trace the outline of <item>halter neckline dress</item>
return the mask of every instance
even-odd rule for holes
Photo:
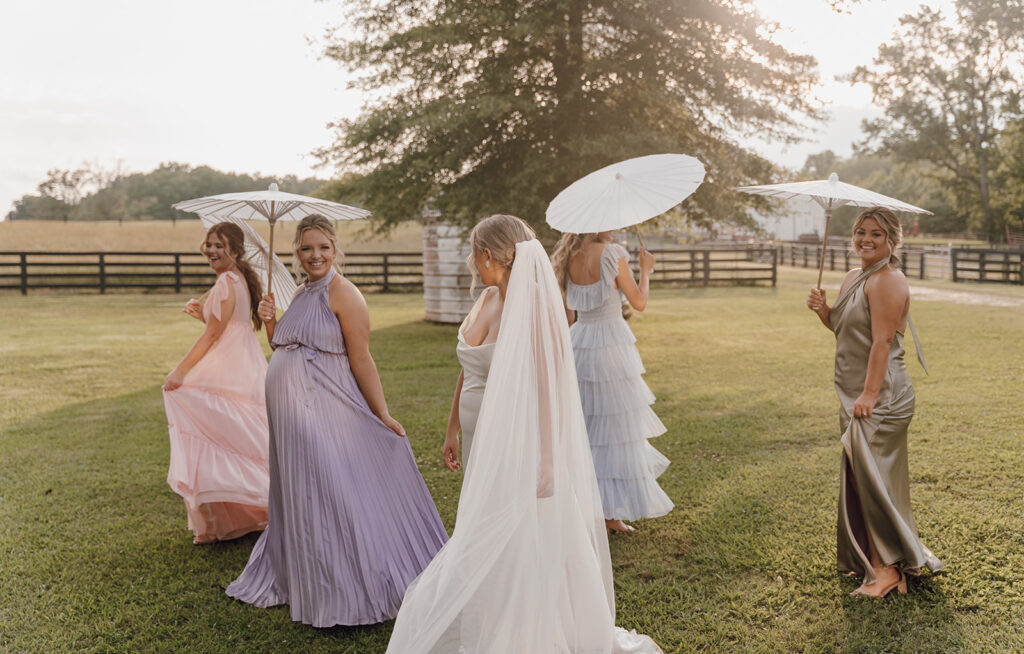
[[[890,262],[883,260],[859,274],[842,293],[831,310],[830,319],[836,339],[835,386],[840,402],[839,416],[842,446],[837,538],[839,570],[856,572],[867,585],[877,580],[869,556],[867,533],[869,528],[880,558],[885,565],[898,564],[906,572],[917,575],[924,566],[934,572],[943,568],[942,562],[920,542],[911,507],[907,447],[908,427],[914,414],[915,394],[904,360],[903,333],[896,331],[890,347],[886,373],[871,418],[852,418],[853,405],[864,389],[869,353],[873,342],[869,304],[864,288],[868,278]],[[923,361],[915,334],[918,357]]]
[[[396,617],[406,589],[449,538],[418,468],[408,439],[393,432],[371,411],[351,369],[343,333],[329,303],[328,286],[335,273],[332,269],[325,277],[301,287],[275,327],[272,343],[276,347],[267,372],[266,394],[270,431],[270,494],[268,526],[255,545],[245,570],[227,589],[227,595],[259,607],[288,603],[293,620],[319,627],[378,623]]]

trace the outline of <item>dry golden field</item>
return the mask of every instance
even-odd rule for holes
[[[0,221],[0,251],[115,251],[119,252],[196,251],[205,233],[199,219],[178,221],[176,225],[166,221],[139,221],[120,224],[110,221],[76,221],[67,223],[56,221]],[[343,250],[350,252],[417,252],[422,250],[422,226],[416,223],[408,223],[398,227],[385,238],[368,231],[369,223],[362,221],[342,222],[337,223]],[[289,251],[295,222],[280,222],[275,229],[275,252]],[[269,226],[267,222],[251,221],[251,225],[266,239],[269,235]]]

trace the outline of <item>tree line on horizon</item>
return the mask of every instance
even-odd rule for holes
[[[115,220],[119,222],[141,220],[176,220],[180,218],[195,218],[194,214],[174,210],[171,205],[184,200],[216,194],[267,189],[271,183],[278,183],[280,191],[306,195],[313,195],[325,184],[325,180],[314,178],[298,178],[295,174],[281,177],[218,171],[208,166],[192,166],[181,163],[164,163],[148,173],[128,173],[120,163],[109,169],[87,162],[75,170],[55,169],[48,171],[46,179],[38,186],[36,194],[26,195],[14,203],[14,207],[7,215],[7,220]]]
[[[842,159],[827,151],[811,156],[801,171],[787,170],[740,145],[740,139],[756,135],[775,142],[797,143],[827,112],[812,91],[820,79],[815,58],[790,51],[773,40],[778,25],[759,16],[754,0],[442,0],[427,7],[404,0],[353,0],[343,6],[343,24],[328,32],[324,53],[354,74],[352,85],[372,98],[357,117],[332,123],[333,141],[315,153],[339,175],[314,189],[317,196],[370,208],[378,232],[434,212],[465,227],[493,211],[518,214],[549,237],[543,214],[550,200],[575,179],[615,161],[658,152],[679,152],[698,157],[709,171],[703,185],[669,218],[699,228],[752,225],[751,209],[768,214],[779,208],[766,198],[735,193],[733,187],[839,175],[842,179],[932,210],[937,215],[919,217],[923,232],[977,232],[997,241],[1024,227],[1024,115],[1020,95],[1024,72],[1024,0],[958,0],[949,15],[925,5],[904,17],[870,64],[852,70],[845,80],[869,86],[882,117],[864,122],[852,156]],[[226,182],[266,187],[251,177],[161,194],[156,187],[178,178],[178,163],[145,175],[123,177],[84,198],[60,197],[61,179],[21,201],[11,217],[53,213],[75,204],[76,215],[174,217],[166,200],[244,189]],[[872,0],[821,0],[838,13]],[[185,177],[213,180],[217,171],[203,167],[187,170]]]

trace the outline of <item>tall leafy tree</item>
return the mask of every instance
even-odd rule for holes
[[[903,16],[894,38],[880,47],[872,67],[858,67],[850,80],[870,84],[875,102],[885,109],[884,117],[863,122],[866,138],[858,150],[891,157],[904,162],[921,161],[933,163],[934,175],[950,188],[962,212],[971,216],[970,228],[981,230],[992,238],[1000,238],[1005,221],[993,199],[993,176],[1003,157],[999,134],[1008,121],[1021,116],[1019,68],[1024,45],[1024,0],[958,0],[953,17],[923,5],[917,14]]]
[[[360,74],[356,84],[375,98],[356,119],[337,122],[334,143],[319,153],[324,161],[351,175],[330,187],[335,198],[364,201],[375,213],[382,229],[402,220],[418,218],[427,207],[464,224],[490,212],[514,212],[536,224],[542,224],[545,206],[562,188],[584,174],[620,159],[661,152],[683,152],[700,158],[709,170],[707,181],[685,208],[693,223],[744,222],[746,203],[757,201],[731,192],[732,185],[766,180],[774,165],[737,144],[736,138],[750,134],[790,142],[797,140],[806,120],[819,118],[820,110],[808,92],[817,78],[815,59],[790,52],[772,41],[771,29],[746,0],[350,0],[347,26],[330,34],[325,54]]]

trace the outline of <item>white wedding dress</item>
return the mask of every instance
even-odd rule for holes
[[[452,537],[406,592],[387,651],[391,654],[616,654],[630,652],[662,654],[651,638],[615,627],[614,591],[604,518],[582,410],[572,350],[561,294],[547,255],[538,240],[518,243],[490,371],[476,425]]]

